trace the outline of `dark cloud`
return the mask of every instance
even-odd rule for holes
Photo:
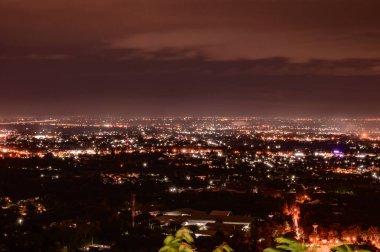
[[[192,0],[118,0],[66,1],[44,0],[27,1],[17,0],[0,0],[0,81],[2,97],[0,101],[0,112],[4,114],[26,114],[94,113],[157,114],[280,115],[323,115],[378,116],[380,102],[375,97],[379,90],[380,72],[380,19],[378,13],[380,2],[373,0],[252,0],[222,0],[214,1]]]

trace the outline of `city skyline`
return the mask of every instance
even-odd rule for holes
[[[132,119],[103,117],[67,117],[45,120],[22,120],[0,124],[0,222],[0,247],[5,251],[158,251],[161,246],[180,246],[177,242],[169,243],[166,235],[187,232],[189,236],[181,241],[196,251],[214,251],[216,244],[228,245],[236,251],[266,252],[274,243],[286,237],[290,243],[304,246],[294,251],[337,251],[338,246],[350,246],[354,251],[377,252],[380,246],[380,221],[378,217],[380,206],[380,119],[345,120],[329,119],[300,120],[214,117],[200,118],[148,118]],[[141,243],[141,236],[150,241]]]
[[[227,252],[236,251],[259,252],[287,251],[300,252],[335,252],[339,251],[380,252],[380,101],[380,0],[374,0],[16,0],[0,0],[0,252],[60,251],[65,252],[92,251],[129,252]]]

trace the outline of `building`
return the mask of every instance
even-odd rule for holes
[[[216,234],[216,232],[222,232],[226,235],[229,235],[235,232],[244,231],[248,231],[252,222],[254,221],[255,217],[243,216],[238,216],[232,215],[232,211],[222,211],[214,210],[209,213],[192,209],[187,208],[164,212],[163,215],[156,217],[156,220],[160,222],[162,226],[168,225],[172,223],[178,224],[184,227],[196,227],[195,237],[204,236],[211,236]]]

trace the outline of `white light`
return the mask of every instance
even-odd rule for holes
[[[173,193],[177,192],[177,188],[176,187],[172,187],[168,190]]]

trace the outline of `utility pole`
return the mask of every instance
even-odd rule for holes
[[[136,212],[135,208],[136,202],[135,203],[136,199],[136,195],[134,192],[132,195],[131,204],[131,208],[132,224],[133,229],[135,226],[135,218]]]

